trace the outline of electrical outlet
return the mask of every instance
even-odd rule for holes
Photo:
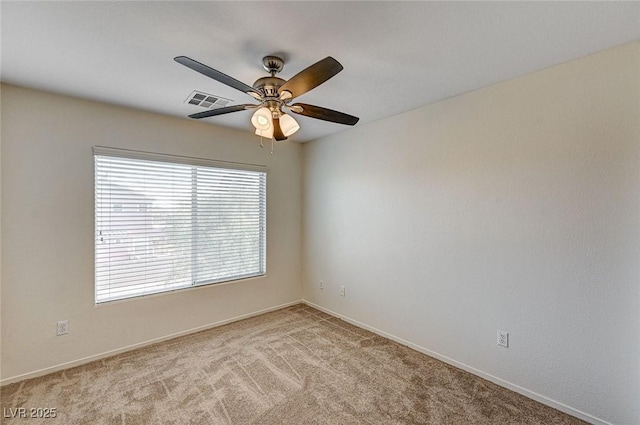
[[[324,284],[323,280],[320,280],[319,283],[319,287],[320,289],[324,289]]]
[[[509,336],[508,332],[507,332],[499,330],[497,332],[497,345],[501,346],[506,347],[508,348],[509,344],[509,340],[508,336]]]
[[[346,295],[345,290],[345,286],[340,286],[340,296],[345,297]]]
[[[56,332],[57,336],[64,335],[68,333],[68,321],[66,320],[62,321],[58,321],[57,324],[57,328]]]

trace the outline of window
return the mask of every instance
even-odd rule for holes
[[[265,167],[223,163],[193,158],[177,157],[99,147],[95,147],[95,301],[98,303],[191,287],[264,275],[266,271],[266,171]]]

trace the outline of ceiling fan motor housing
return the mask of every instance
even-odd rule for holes
[[[272,76],[269,76],[260,78],[253,83],[253,88],[264,91],[265,97],[270,97],[277,98],[279,95],[278,90],[286,81],[278,77]]]

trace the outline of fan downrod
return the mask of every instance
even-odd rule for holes
[[[284,61],[280,57],[274,56],[265,56],[262,60],[263,68],[273,76],[278,73],[281,72],[284,66]]]

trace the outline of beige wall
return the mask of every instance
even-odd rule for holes
[[[18,376],[163,337],[298,300],[301,296],[301,145],[285,142],[277,147],[275,156],[271,156],[268,149],[259,149],[257,138],[247,131],[235,131],[185,119],[164,116],[31,90],[3,85],[2,90],[2,315],[2,378],[5,382]],[[264,165],[268,167],[267,277],[94,306],[93,238],[94,222],[92,148],[98,145]],[[69,319],[69,335],[55,336],[55,321]]]
[[[305,299],[489,378],[597,423],[640,424],[640,262],[640,43],[634,43],[347,131],[303,146],[284,143],[273,157],[258,148],[254,136],[201,123],[3,85],[1,104],[1,309],[1,377],[5,382],[20,376],[298,300],[303,289]],[[93,302],[93,144],[268,165],[268,276],[263,278],[96,306]],[[507,350],[495,346],[496,329],[509,331],[511,346]],[[70,334],[56,338],[55,321],[69,319]],[[339,297],[338,286],[346,285],[347,297]],[[326,289],[317,288],[322,278]]]
[[[636,42],[334,135],[305,145],[304,225],[305,243],[304,298],[332,311],[389,334],[508,386],[597,423],[640,424],[640,42]],[[496,330],[509,331],[511,348],[496,347]],[[338,286],[346,285],[346,297],[339,297]],[[326,289],[318,288],[322,278]]]

